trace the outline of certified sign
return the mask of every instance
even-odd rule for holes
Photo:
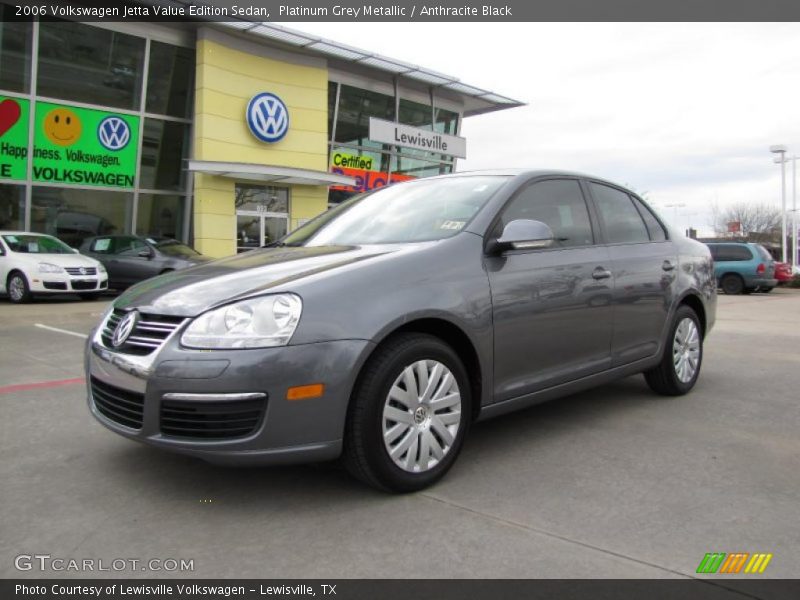
[[[249,101],[246,112],[246,120],[251,133],[259,140],[270,143],[278,142],[287,134],[289,126],[289,115],[287,107],[281,99],[272,93],[263,92],[256,95]]]
[[[373,141],[448,155],[461,158],[466,158],[466,138],[445,134],[400,124],[371,117],[369,121],[369,139]]]

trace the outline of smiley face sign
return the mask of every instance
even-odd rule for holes
[[[48,113],[45,117],[42,125],[44,133],[51,142],[60,146],[69,146],[75,143],[80,137],[82,129],[81,121],[75,112],[66,108],[56,108]]]

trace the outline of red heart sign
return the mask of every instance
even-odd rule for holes
[[[21,114],[21,110],[19,105],[14,99],[5,99],[0,104],[0,136],[4,135],[19,119]]]

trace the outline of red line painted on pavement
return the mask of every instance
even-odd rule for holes
[[[26,391],[35,389],[50,388],[84,383],[86,378],[78,378],[38,382],[33,383],[21,384],[0,387],[0,394],[11,393],[21,391]]]

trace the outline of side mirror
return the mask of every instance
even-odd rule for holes
[[[502,234],[498,239],[494,241],[494,251],[502,251],[508,249],[522,249],[545,248],[550,246],[554,240],[554,236],[552,231],[548,225],[540,221],[525,219],[519,219],[510,222],[504,228]]]

